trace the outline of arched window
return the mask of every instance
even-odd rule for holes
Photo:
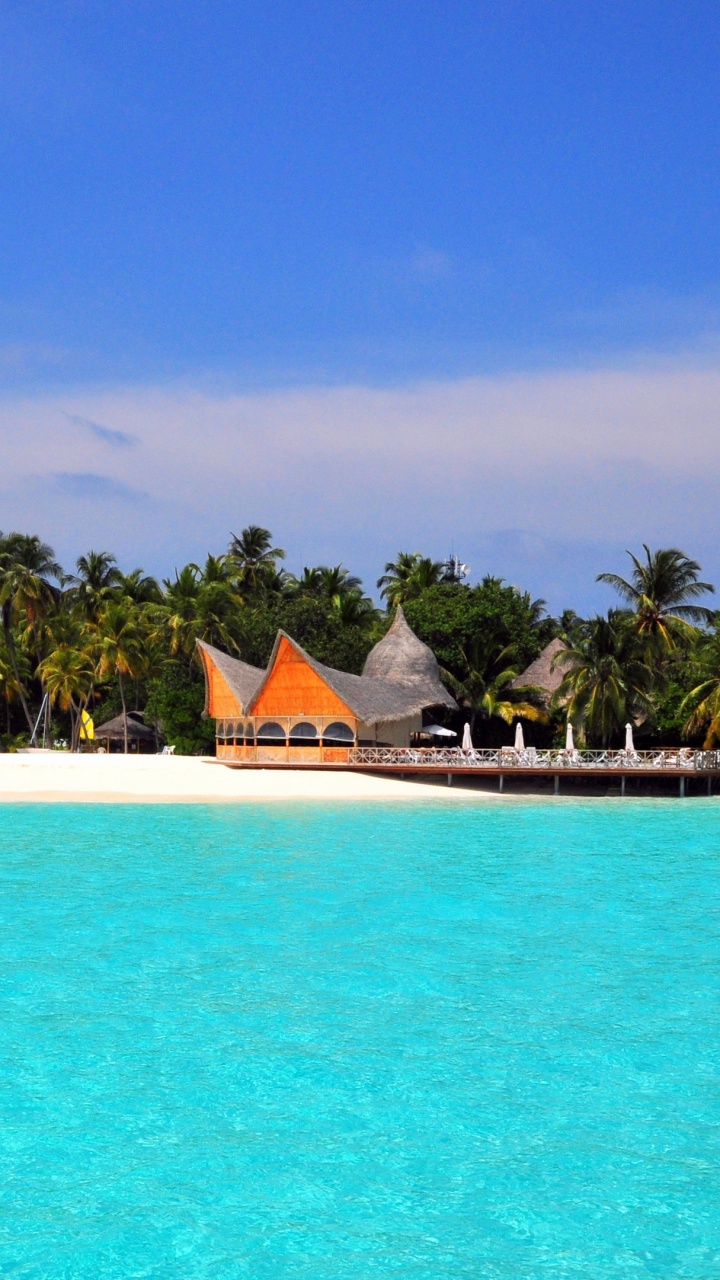
[[[218,740],[225,741],[227,738],[232,736],[230,732],[228,732],[231,727],[230,723],[223,720],[218,720],[217,724],[216,733]]]
[[[316,727],[308,722],[299,722],[291,728],[289,740],[291,746],[314,746],[318,745],[317,732]]]
[[[244,740],[246,746],[253,746],[254,744],[255,733],[254,724],[252,721],[248,721],[244,726]]]
[[[257,734],[258,743],[273,745],[284,745],[286,741],[286,731],[278,722],[266,722],[259,726]]]
[[[323,732],[323,746],[353,746],[355,737],[353,730],[348,725],[343,722],[336,721],[327,726]]]
[[[244,725],[240,722],[236,722],[233,726],[233,735],[236,745],[242,746],[244,742]]]

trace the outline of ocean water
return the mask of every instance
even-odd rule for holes
[[[456,1280],[651,1277],[717,1278],[720,1273],[720,1104],[719,1073],[720,801],[546,802],[216,806],[3,806],[0,810],[0,1276],[73,1280],[138,1277]]]

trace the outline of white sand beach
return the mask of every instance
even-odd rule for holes
[[[74,755],[64,752],[0,754],[0,802],[79,802],[114,803],[141,802],[194,803],[300,799],[376,799],[443,798],[451,800],[472,795],[485,798],[488,793],[471,792],[457,784],[448,788],[445,778],[424,782],[341,771],[333,772],[308,769],[279,770],[267,769],[230,769],[211,759],[152,755]]]

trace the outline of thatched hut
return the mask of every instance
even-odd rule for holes
[[[517,690],[531,685],[541,691],[541,701],[547,707],[565,675],[565,669],[561,661],[555,661],[558,655],[568,648],[559,638],[555,638],[545,647],[537,658],[512,682],[511,687]]]
[[[127,721],[127,736],[128,750],[134,752],[157,752],[159,743],[157,731],[145,724],[142,713],[130,711],[125,717],[121,714],[99,726],[95,726],[94,735],[95,743],[104,747],[108,751],[116,750],[124,751],[125,743],[125,725]]]
[[[266,672],[262,672],[199,641],[198,646],[206,677],[206,713],[217,719],[217,750],[219,757],[262,762],[348,762],[348,749],[354,746],[407,746],[421,727],[424,710],[441,707],[456,710],[456,702],[441,683],[436,658],[409,627],[400,609],[388,633],[370,653],[361,676],[342,672],[318,662],[284,631],[278,633]]]
[[[413,689],[427,707],[443,707],[456,710],[457,704],[441,683],[438,662],[433,652],[413,631],[406,620],[402,607],[398,606],[393,623],[384,637],[373,648],[367,658],[362,673],[364,678],[385,681]]]

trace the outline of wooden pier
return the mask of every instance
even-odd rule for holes
[[[498,791],[532,791],[559,794],[603,792],[621,795],[646,793],[686,795],[713,795],[714,780],[720,777],[720,751],[695,751],[688,748],[650,751],[522,750],[507,748],[489,750],[354,747],[348,749],[343,760],[279,758],[280,751],[268,752],[268,759],[262,759],[260,750],[253,762],[225,758],[217,761],[230,768],[251,769],[284,769],[347,770],[412,778],[445,779],[448,785],[484,781]]]

